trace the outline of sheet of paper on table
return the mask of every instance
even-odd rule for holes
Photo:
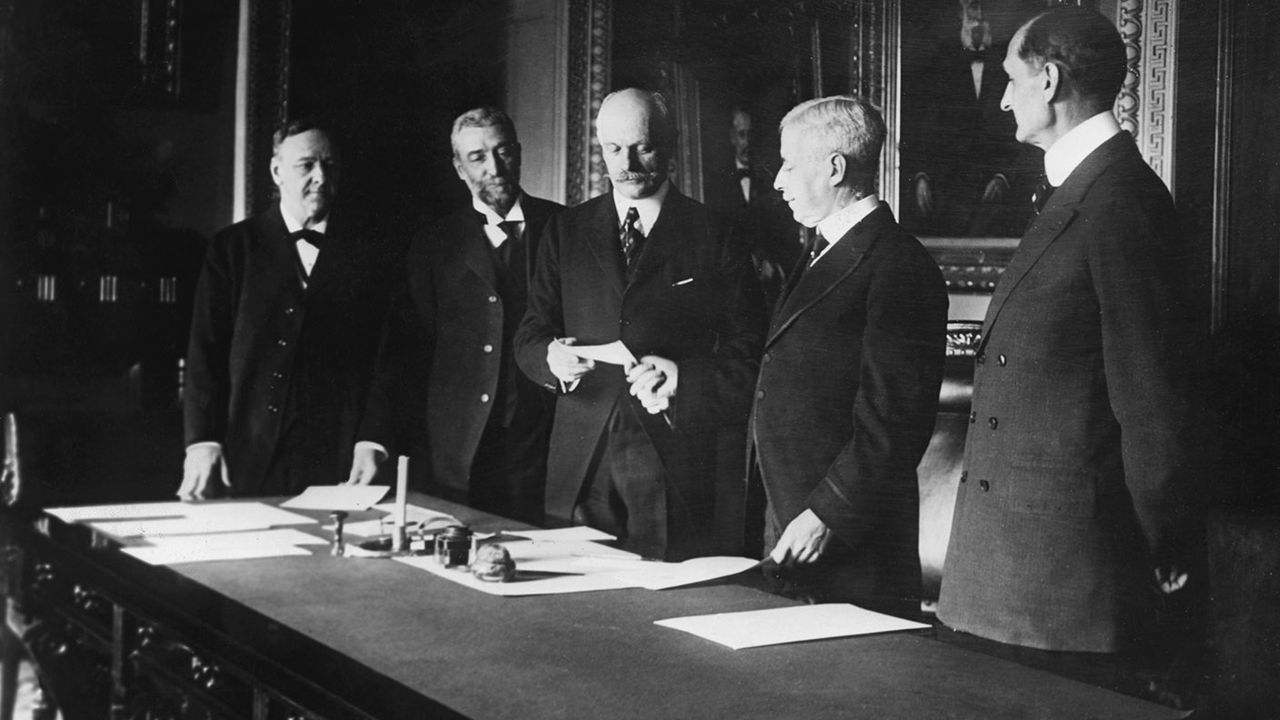
[[[123,552],[154,565],[221,560],[241,559],[312,554],[302,546],[328,544],[329,540],[291,528],[148,538],[147,545],[124,548]]]
[[[505,596],[524,596],[557,594],[620,589],[625,587],[609,573],[577,574],[543,574],[548,572],[521,567],[517,560],[517,578],[508,582],[486,582],[474,577],[466,568],[451,568],[440,565],[433,556],[400,557],[393,558],[397,561],[490,595]]]
[[[433,532],[452,525],[462,524],[452,515],[409,503],[406,507],[406,522],[411,526],[417,524],[426,532]],[[373,506],[373,509],[387,512],[386,517],[346,524],[344,528],[345,533],[366,537],[373,537],[391,533],[394,527],[394,520],[392,514],[394,510],[394,503],[380,503]]]
[[[381,500],[389,490],[389,486],[373,485],[314,485],[306,488],[301,494],[282,503],[281,507],[287,508],[332,511],[365,511]]]
[[[678,563],[648,562],[635,564],[631,569],[613,573],[614,577],[628,586],[636,586],[651,590],[667,589],[711,580],[734,575],[759,566],[762,561],[741,557],[714,556],[695,558]]]
[[[45,511],[67,523],[94,521],[106,521],[160,519],[203,518],[208,524],[227,518],[235,518],[239,524],[253,523],[256,527],[266,528],[275,526],[317,524],[318,520],[256,501],[211,501],[207,502],[171,502],[137,503],[49,508]]]
[[[658,620],[655,624],[690,633],[711,641],[736,649],[859,635],[928,628],[928,625],[871,611],[849,604],[834,603],[787,607],[753,611],[692,616]]]
[[[571,527],[531,530],[515,530],[510,533],[533,541],[552,542],[585,541],[606,541],[615,540],[616,536],[607,533],[587,526],[569,526]]]

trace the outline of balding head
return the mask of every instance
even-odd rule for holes
[[[668,166],[674,146],[675,135],[665,101],[658,94],[632,88],[612,92],[603,101],[596,120],[597,135],[614,190],[624,197],[633,198],[646,197],[656,192],[667,178]]]

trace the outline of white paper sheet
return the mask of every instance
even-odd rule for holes
[[[313,554],[310,550],[295,546],[272,545],[255,548],[240,546],[224,547],[217,545],[192,545],[169,547],[135,547],[123,548],[124,552],[152,565],[167,565],[179,563],[248,559]]]
[[[633,364],[637,361],[634,355],[620,339],[611,343],[600,345],[565,345],[567,349],[580,357],[617,365],[626,366]]]
[[[73,523],[91,519],[106,520],[120,520],[145,518],[186,517],[188,508],[194,504],[183,502],[159,502],[151,503],[100,505],[48,508],[44,511],[68,523]]]
[[[516,580],[501,583],[481,581],[464,568],[447,568],[439,564],[433,556],[395,557],[397,561],[482,592],[498,596],[530,596],[620,589],[626,587],[608,573],[569,574],[545,576],[540,574],[547,571],[524,569],[528,575],[521,576],[521,566],[518,560]]]
[[[740,573],[760,565],[761,561],[742,557],[713,556],[696,558],[677,563],[655,562],[648,562],[637,564],[627,571],[614,573],[615,577],[628,586],[637,586],[652,590],[667,589],[707,581]]]
[[[256,501],[212,501],[208,502],[170,502],[140,503],[49,508],[45,511],[68,523],[91,521],[109,521],[179,519],[185,518],[198,519],[206,525],[215,525],[224,519],[232,519],[225,522],[241,527],[258,527],[263,528],[286,525],[316,524],[318,520]]]
[[[816,604],[741,612],[682,617],[655,621],[655,624],[690,633],[734,649],[738,649],[821,639],[916,629],[926,629],[928,625],[874,612],[849,604]]]
[[[543,542],[594,541],[606,541],[615,540],[616,536],[607,533],[587,526],[574,526],[561,528],[532,530],[514,530],[509,533],[532,540]]]
[[[268,526],[252,518],[242,518],[219,516],[204,516],[202,517],[190,517],[101,521],[88,521],[88,525],[98,531],[119,538],[152,537],[178,535],[204,535],[212,533],[225,533],[264,529]]]
[[[282,503],[280,507],[332,511],[362,511],[368,509],[383,498],[389,490],[389,486],[375,485],[316,485],[306,488],[301,494]]]

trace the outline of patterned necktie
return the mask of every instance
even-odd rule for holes
[[[627,212],[622,227],[620,237],[620,244],[626,267],[630,268],[634,260],[639,254],[643,236],[637,226],[639,218],[638,211],[635,207],[630,207]]]
[[[1033,190],[1031,198],[1034,209],[1037,216],[1041,212],[1049,200],[1056,188],[1048,180],[1046,176],[1041,175],[1038,180]]]

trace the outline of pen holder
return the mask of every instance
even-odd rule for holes
[[[447,567],[468,566],[473,539],[473,532],[465,526],[453,525],[442,530],[436,534],[434,551],[436,560],[438,563]]]

